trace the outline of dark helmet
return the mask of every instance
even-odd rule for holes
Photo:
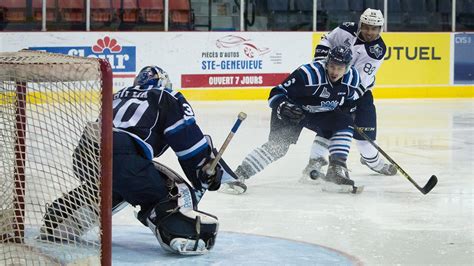
[[[345,65],[347,70],[349,69],[352,58],[352,53],[351,49],[345,46],[336,46],[330,50],[327,57],[327,63],[334,63],[340,65]]]
[[[156,66],[147,66],[143,68],[142,68],[138,74],[135,78],[134,82],[134,86],[154,86],[163,87],[171,89],[172,87],[168,74],[162,69]]]

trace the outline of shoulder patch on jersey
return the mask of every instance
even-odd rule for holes
[[[386,48],[385,44],[382,39],[383,38],[380,38],[376,40],[371,42],[365,43],[365,48],[367,53],[370,57],[378,60],[382,60],[384,57],[386,52]]]
[[[318,61],[320,62],[313,62],[313,65],[318,69],[321,76],[320,84],[323,85],[328,83],[326,76],[325,65],[324,67],[323,61]]]
[[[327,82],[325,73],[324,68],[319,61],[317,61],[301,66],[299,70],[303,77],[307,86],[316,86],[324,84],[328,83]]]
[[[348,72],[344,75],[341,83],[354,88],[358,88],[360,84],[360,75],[358,71],[352,66]]]
[[[358,26],[355,22],[345,22],[340,25],[339,24],[339,28],[346,31],[350,33],[351,35],[356,36],[357,32]]]

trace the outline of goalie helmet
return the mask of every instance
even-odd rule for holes
[[[157,66],[147,66],[143,68],[142,68],[138,74],[135,78],[134,82],[134,86],[152,86],[163,87],[167,88],[172,89],[172,85],[171,83],[168,75],[164,70]]]
[[[326,64],[332,63],[340,65],[344,65],[346,69],[346,73],[349,70],[351,61],[352,61],[352,53],[351,49],[345,46],[336,46],[330,50],[327,57],[326,62]]]
[[[360,30],[361,26],[362,23],[367,25],[376,26],[380,26],[381,32],[384,24],[384,18],[382,13],[380,10],[376,9],[367,8],[362,14],[360,17],[359,24],[359,28]]]

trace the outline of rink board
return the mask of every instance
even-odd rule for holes
[[[168,72],[175,89],[182,89],[191,100],[259,100],[267,98],[269,90],[284,80],[287,75],[299,66],[312,60],[315,47],[324,33],[318,32],[77,32],[1,32],[2,51],[17,51],[22,48],[72,55],[108,59],[113,70],[115,90],[131,85],[137,72],[145,65],[158,65]],[[377,98],[474,98],[474,53],[474,33],[402,33],[386,32],[383,36],[387,49],[384,61],[376,76],[375,94]],[[157,42],[149,40],[161,40]]]
[[[374,97],[378,99],[417,98],[474,98],[474,86],[464,85],[454,85],[452,86],[414,86],[402,87],[380,86],[373,90]],[[232,89],[185,89],[181,90],[182,94],[189,100],[217,101],[234,100],[266,100],[268,99],[271,88],[249,88],[241,89],[236,88]]]

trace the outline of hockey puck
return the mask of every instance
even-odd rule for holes
[[[322,173],[321,173],[316,170],[312,170],[310,173],[310,177],[312,180],[316,180],[322,177],[323,177]]]

